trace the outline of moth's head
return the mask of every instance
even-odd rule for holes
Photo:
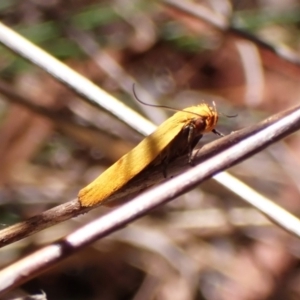
[[[214,129],[217,124],[218,120],[218,114],[215,105],[212,107],[204,103],[201,106],[200,104],[201,112],[198,114],[200,114],[202,118],[202,122],[205,124],[203,132],[210,132]]]

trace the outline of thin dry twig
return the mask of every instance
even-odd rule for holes
[[[67,83],[67,85],[77,89],[77,93],[84,95],[88,98],[91,93],[85,94],[86,91],[90,92],[89,87],[93,86],[92,93],[97,99],[101,99],[102,91],[87,80],[58,61],[14,32],[0,23],[0,39],[4,44],[31,61],[38,64],[42,68],[49,72],[52,75],[62,81]],[[129,121],[134,123],[134,128],[137,129],[137,127],[142,128],[138,131],[147,135],[155,129],[155,126],[141,117],[137,118],[132,118],[130,114],[128,119],[126,116],[129,109],[122,105],[122,110],[118,105],[110,108],[112,113],[118,116],[122,115],[126,123]],[[103,105],[107,108],[105,105],[111,102],[112,96],[109,99],[104,97],[102,102],[98,105]],[[73,86],[76,79],[80,84]],[[45,110],[41,111],[41,108],[39,112],[45,114]],[[138,116],[135,112],[134,116]],[[132,126],[132,123],[127,124]],[[109,94],[103,93],[107,96]],[[93,97],[92,100],[96,100]],[[65,121],[64,125],[66,125]]]
[[[194,163],[201,165],[189,171],[200,170],[202,176],[199,182],[204,180],[210,177],[216,173],[235,164],[260,151],[269,145],[296,131],[300,128],[300,108],[296,107],[280,113],[271,117],[260,123],[248,128],[233,133],[221,139],[207,145],[200,150],[194,151]],[[27,220],[14,225],[0,231],[0,247],[7,245],[53,225],[84,213],[94,208],[82,208],[77,200],[75,199],[67,203],[60,205],[31,218]],[[137,194],[149,187],[159,183],[165,180],[161,171],[161,166],[156,167],[142,172],[134,179],[123,188],[107,199],[116,203],[133,198]],[[174,176],[179,174],[186,170],[191,168],[187,162],[186,157],[181,157],[168,166],[168,170],[169,176]],[[153,206],[164,203],[165,195],[171,193],[174,197],[178,196],[188,189],[193,188],[189,180],[186,190],[180,185],[174,189],[166,189],[162,195],[158,198],[153,199]],[[202,174],[205,171],[204,166],[209,158],[214,158],[213,163],[215,170],[207,169],[205,174]],[[151,207],[142,207],[141,213],[145,214]],[[276,220],[283,228],[292,231],[288,226]],[[264,213],[273,219],[272,214],[265,210]],[[297,229],[293,229],[294,233],[298,234]],[[248,147],[242,147],[247,142]],[[226,153],[230,150],[230,156]],[[222,158],[221,153],[225,153]],[[198,174],[195,178],[199,178]]]
[[[104,91],[87,79],[56,59],[15,32],[0,22],[0,43],[1,43],[26,59],[40,67],[58,80],[65,84],[91,104],[103,107],[107,111],[115,116],[137,131],[144,135],[148,135],[155,130],[155,126],[150,122]]]
[[[245,100],[246,104],[251,105],[258,105],[263,102],[265,82],[265,75],[262,64],[260,55],[258,49],[252,42],[242,40],[235,43],[238,52],[240,56],[242,66],[244,70],[245,82]]]
[[[60,116],[58,112],[56,111],[51,111],[51,109],[47,108],[44,106],[37,103],[35,103],[26,97],[17,92],[6,83],[0,80],[0,94],[4,95],[6,97],[11,101],[24,107],[33,112],[51,119],[55,121],[55,123],[64,124],[72,123],[76,125],[69,117],[67,120],[66,116]]]
[[[133,85],[135,83],[139,92],[140,98],[146,102],[152,104],[158,104],[156,100],[130,75],[119,65],[111,55],[104,50],[99,49],[99,46],[93,38],[91,33],[84,32],[76,28],[72,25],[66,26],[64,23],[65,27],[64,28],[68,37],[74,41],[80,49],[90,57],[95,63],[99,67],[111,78],[114,80],[119,87],[129,94],[131,94]],[[137,102],[140,108],[149,119],[158,124],[162,123],[166,119],[166,115],[163,110],[159,110],[153,111],[148,109],[143,105]]]
[[[269,145],[296,131],[300,128],[300,108],[299,106],[272,117],[257,125],[232,134],[215,143],[211,147],[211,152],[215,154],[195,167],[155,188],[137,197],[132,201],[76,230],[76,231],[52,244],[43,248],[11,265],[0,272],[0,295],[43,272],[65,258],[87,245],[92,243],[98,239],[106,236],[145,214],[150,210],[179,196],[193,188],[208,178],[258,152]],[[263,211],[267,216],[278,224],[283,228],[296,236],[300,237],[300,220],[279,207],[277,207],[277,214],[271,214],[275,204],[274,204]],[[222,144],[222,150],[219,148]]]
[[[104,135],[102,130],[95,126],[98,124],[91,124],[91,122],[89,126],[84,126],[76,122],[70,117],[45,107],[33,102],[30,98],[24,96],[14,90],[11,86],[0,80],[0,94],[4,95],[6,99],[10,102],[20,105],[26,109],[39,115],[47,118],[51,121],[53,125],[66,135],[89,145],[92,143],[93,146],[98,146],[102,148],[102,152],[105,156],[110,157],[114,159],[119,156],[119,150],[115,149],[118,147],[111,146],[111,142],[115,141],[114,137],[106,133]],[[90,120],[85,119],[86,122],[89,122]],[[128,147],[128,151],[131,149]]]
[[[69,39],[74,41],[82,52],[86,54],[95,64],[111,78],[112,78],[121,89],[129,94],[132,94],[132,87],[136,80],[120,66],[116,60],[105,50],[97,43],[91,32],[82,31],[74,24],[68,20],[64,14],[57,10],[50,10],[42,5],[37,5],[43,12],[57,21],[62,30]],[[160,124],[165,120],[166,116],[164,112],[159,110],[155,112],[148,110],[145,106],[141,105],[137,102],[141,109],[147,117],[155,123]],[[148,103],[157,104],[157,102],[141,85],[137,84],[138,89],[142,99]]]
[[[260,47],[268,50],[272,52],[281,58],[296,65],[300,65],[300,56],[296,52],[279,45],[272,45],[262,40],[256,36],[239,28],[237,28],[221,15],[217,14],[198,3],[197,4],[192,2],[176,0],[163,0],[162,2],[167,5],[175,9],[179,10],[204,21],[211,25],[217,29],[237,36],[251,41]]]
[[[189,2],[185,2],[176,0],[163,0],[162,2],[165,4],[182,11],[186,13],[190,14],[210,24],[215,27],[215,28],[224,31],[222,30],[227,30],[229,27],[229,22],[227,18],[219,14],[214,13],[213,11],[203,6],[198,3]]]
[[[17,236],[23,236],[23,237],[31,234],[58,222],[62,221],[61,220],[60,216],[65,216],[61,218],[64,220],[84,212],[78,205],[76,199],[75,202],[70,202],[73,204],[66,204],[66,209],[64,213],[61,212],[60,208],[51,210],[39,216],[31,218],[30,221],[25,221],[25,223],[21,223],[14,226],[18,227],[9,232],[12,233],[11,237],[18,239]],[[139,183],[143,182],[143,184],[138,186],[138,190],[130,190],[130,188],[120,193],[115,195],[115,199],[119,199],[125,196],[132,196],[132,192],[138,192],[142,189],[143,189],[156,183],[162,181],[161,175],[159,171],[157,173],[157,177],[153,177],[152,181],[144,181],[144,176],[140,176],[141,179]],[[30,46],[29,49],[30,54],[35,53],[35,46],[29,43]],[[28,224],[31,224],[30,228],[27,228]],[[12,241],[8,237],[7,242]],[[43,64],[40,66],[45,67]],[[3,239],[6,240],[7,236]],[[21,37],[17,37],[17,40]],[[37,223],[40,226],[36,226]],[[28,43],[26,40],[26,45]],[[18,225],[22,225],[20,227]],[[21,235],[19,235],[21,231]],[[34,51],[31,50],[34,49]]]
[[[298,219],[291,218],[291,214],[286,212],[286,211],[267,198],[263,196],[237,179],[226,172],[223,172],[216,175],[214,179],[228,189],[237,195],[241,196],[243,199],[263,213],[274,222],[280,226],[291,232],[295,233],[296,228],[295,225],[300,226]],[[299,238],[300,231],[298,229],[296,234]]]

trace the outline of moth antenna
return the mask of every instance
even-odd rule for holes
[[[135,83],[133,83],[133,93],[137,101],[144,105],[157,108],[162,108],[178,112],[187,112],[197,116],[201,116],[200,117],[202,116],[196,113],[184,110],[178,109],[163,105],[159,105],[146,103],[139,99],[136,93],[135,87]]]
[[[229,115],[222,113],[219,114],[228,118],[233,118],[238,116],[238,114],[233,115]]]
[[[154,107],[160,107],[159,105],[149,104],[144,102],[138,98],[135,88],[135,83],[133,83],[133,88],[132,86],[134,96],[138,102],[139,102],[144,105]]]
[[[214,112],[217,113],[217,110],[215,101],[212,101],[213,106],[214,108]]]
[[[238,114],[232,115],[228,115],[221,112],[219,114],[228,118],[233,118],[238,116]],[[216,106],[215,101],[212,101],[212,102],[214,109],[215,113],[218,113],[217,110]]]
[[[135,83],[133,83],[133,92],[134,96],[138,102],[139,102],[144,105],[157,108],[163,108],[175,111],[181,111],[181,110],[166,106],[162,105],[151,104],[144,102],[138,98],[135,88]]]

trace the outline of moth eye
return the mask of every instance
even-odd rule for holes
[[[215,117],[213,116],[209,117],[205,120],[205,126],[206,128],[210,128],[214,125],[215,121]]]
[[[204,126],[205,124],[204,128],[207,129],[209,127],[210,127],[211,122],[211,118],[205,118],[204,121]]]

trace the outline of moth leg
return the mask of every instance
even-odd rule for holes
[[[215,129],[212,130],[213,133],[222,137],[226,136],[224,134],[220,132]]]
[[[169,149],[166,149],[165,153],[162,155],[161,156],[161,161],[162,171],[164,178],[167,178],[167,171],[168,165],[170,161],[170,153]]]
[[[195,128],[193,124],[190,124],[188,127],[188,141],[187,139],[188,145],[188,162],[191,166],[192,164],[192,152],[194,144],[193,142],[195,137]]]
[[[162,170],[164,178],[167,178],[167,174],[168,160],[167,158],[164,158],[162,162]]]

